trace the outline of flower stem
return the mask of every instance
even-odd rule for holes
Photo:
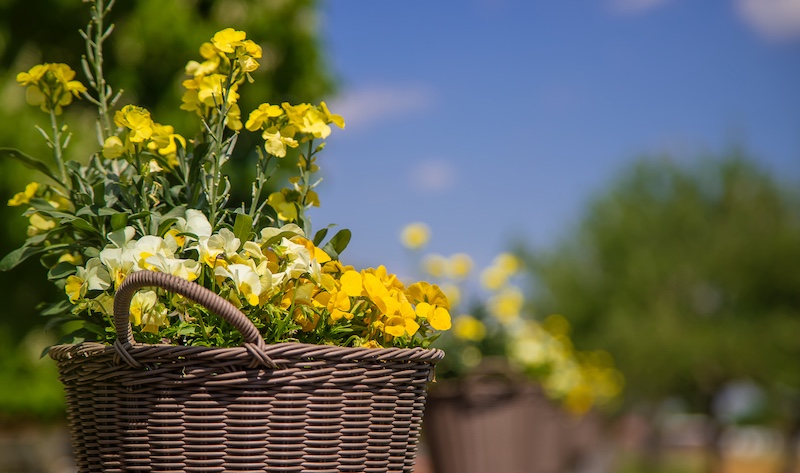
[[[54,158],[58,167],[62,185],[66,188],[71,191],[71,184],[68,178],[63,157],[63,145],[61,135],[62,130],[59,126],[55,111],[52,107],[49,111],[52,133],[52,145],[54,154]]]

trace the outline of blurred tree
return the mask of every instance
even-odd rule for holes
[[[752,379],[773,394],[798,392],[800,373],[796,365],[800,355],[800,208],[797,199],[780,187],[772,177],[735,153],[721,159],[703,160],[702,164],[691,167],[664,160],[642,160],[590,205],[576,235],[550,252],[529,252],[527,257],[536,276],[535,303],[540,310],[562,312],[573,322],[575,343],[586,348],[608,348],[625,376],[629,403],[656,402],[679,395],[695,410],[714,416],[713,401],[720,389],[732,380]],[[781,412],[782,419],[796,418],[797,412]]]
[[[253,73],[254,83],[244,84],[240,104],[244,118],[263,101],[272,103],[317,101],[333,91],[333,81],[324,62],[316,16],[317,0],[179,0],[166,2],[161,0],[116,1],[110,16],[116,30],[106,44],[105,64],[106,77],[113,88],[126,91],[118,104],[135,103],[151,110],[156,121],[172,125],[187,137],[195,134],[198,121],[195,116],[179,109],[186,61],[199,58],[198,47],[218,30],[229,27],[243,30],[264,49],[260,68]],[[18,148],[49,163],[51,153],[34,126],[47,123],[46,114],[26,103],[24,89],[15,82],[16,74],[41,62],[66,62],[79,72],[77,79],[87,82],[80,71],[80,59],[86,48],[78,31],[89,21],[89,5],[71,0],[0,0],[0,104],[0,146]],[[0,317],[0,334],[11,340],[22,340],[29,331],[41,323],[34,306],[35,302],[55,299],[55,288],[47,282],[45,270],[35,261],[28,261],[11,273],[0,273],[0,293],[6,309]],[[77,101],[64,112],[72,132],[71,159],[84,159],[97,149],[94,130],[95,109],[85,101]],[[20,246],[24,240],[27,221],[19,216],[21,210],[0,205],[0,218],[5,223],[0,234],[0,257]],[[0,162],[0,198],[5,202],[29,181],[42,178],[15,163]],[[248,150],[252,149],[249,131],[240,136],[237,156],[229,163],[234,188],[249,192],[249,187],[237,183],[251,181]],[[0,402],[0,419],[13,414],[9,403]],[[12,376],[9,362],[0,366],[0,380]],[[23,403],[17,403],[13,411],[22,415]],[[18,383],[4,383],[8,388]]]

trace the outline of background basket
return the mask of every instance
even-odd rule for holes
[[[214,472],[412,472],[416,454],[427,383],[432,379],[434,364],[444,356],[440,349],[371,349],[287,343],[266,346],[254,325],[232,305],[201,286],[163,273],[141,271],[130,274],[118,290],[114,308],[118,339],[113,346],[91,343],[54,346],[49,355],[58,362],[60,378],[65,387],[68,417],[78,469],[82,472],[165,471]],[[214,348],[135,344],[128,319],[131,299],[138,288],[160,286],[201,303],[236,327],[247,342],[240,348]]]

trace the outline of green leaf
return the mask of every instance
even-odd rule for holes
[[[0,271],[7,271],[15,267],[22,262],[32,256],[42,252],[46,249],[42,247],[36,247],[24,246],[7,254],[0,262]]]
[[[347,229],[342,229],[334,235],[331,239],[322,249],[333,259],[339,259],[339,255],[342,253],[349,243],[352,235],[351,231]]]
[[[316,233],[312,241],[313,242],[315,246],[319,246],[327,235],[329,229],[336,225],[332,224],[324,228],[316,232]]]
[[[240,249],[249,238],[253,228],[253,221],[251,217],[244,213],[237,213],[234,223],[233,230],[234,235],[240,240]]]
[[[5,157],[17,160],[17,161],[30,168],[41,172],[52,179],[57,182],[61,182],[60,178],[56,176],[47,164],[20,151],[14,148],[8,148],[0,147],[0,157]]]
[[[122,229],[126,227],[128,222],[128,215],[125,213],[119,212],[121,213],[115,213],[111,218],[111,225],[113,230],[117,230]]]
[[[47,304],[44,309],[39,312],[39,315],[44,316],[62,315],[68,312],[73,308],[73,304],[67,300],[63,300],[59,302]]]
[[[76,266],[70,263],[66,262],[60,262],[49,271],[47,276],[49,280],[55,280],[62,279],[76,272]]]

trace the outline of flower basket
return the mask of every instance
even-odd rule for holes
[[[463,379],[440,382],[429,394],[424,435],[436,473],[553,473],[564,471],[562,462],[563,440],[560,435],[561,412],[536,384],[515,376],[506,370],[471,374]]]
[[[427,385],[443,352],[436,349],[358,348],[290,343],[266,345],[253,324],[229,302],[199,285],[165,273],[138,270],[127,277],[116,294],[113,310],[118,339],[113,346],[93,343],[54,346],[49,353],[56,362],[65,388],[69,423],[79,472],[165,471],[206,472],[238,471],[301,472],[409,472],[413,470]],[[247,340],[240,348],[224,348],[141,344],[133,342],[129,320],[130,300],[139,288],[157,286],[193,299],[232,324]]]

